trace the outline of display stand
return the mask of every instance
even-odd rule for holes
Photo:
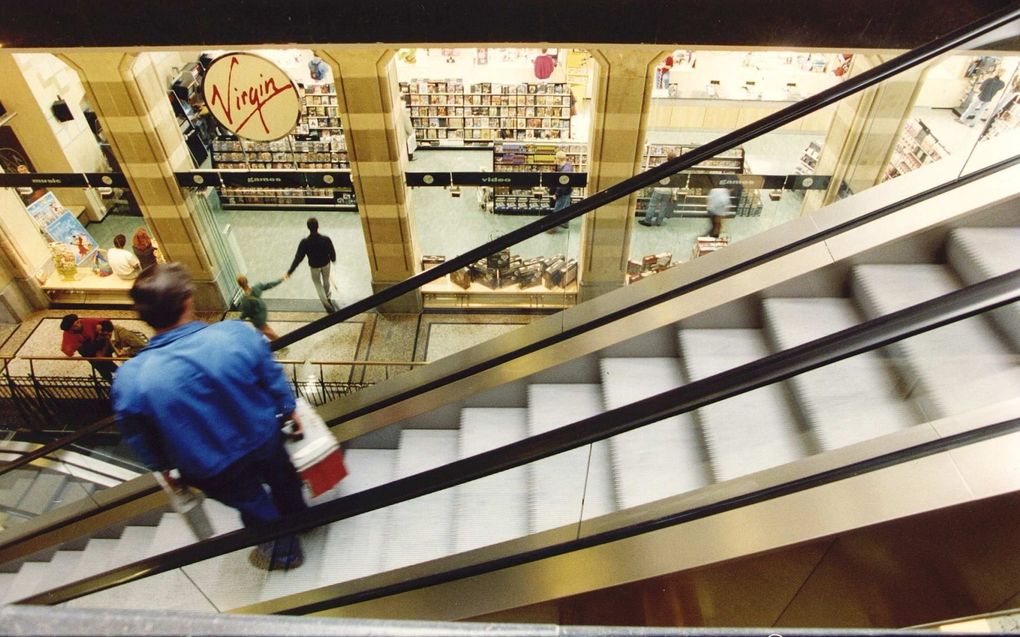
[[[399,83],[401,92],[409,97],[409,113],[417,134],[419,145],[438,147],[489,144],[496,140],[527,140],[570,139],[571,97],[566,83],[524,83],[515,85],[497,84],[487,82],[472,84],[466,90],[462,80],[449,79],[445,80],[416,80]]]
[[[949,155],[949,151],[942,145],[923,121],[919,119],[910,119],[905,123],[903,132],[897,141],[883,180],[887,180],[919,168],[925,164],[931,163]]]
[[[242,170],[332,170],[349,168],[346,144],[339,115],[337,96],[331,83],[304,86],[302,97],[302,114],[294,133],[278,140],[267,142],[242,140],[230,135],[219,134],[212,142],[212,162],[214,168]],[[327,189],[223,187],[220,192],[223,209],[320,210],[357,210],[353,193]]]
[[[72,305],[93,304],[131,306],[133,302],[129,294],[134,281],[121,279],[115,276],[99,277],[88,268],[80,267],[74,280],[66,280],[57,272],[53,272],[40,286],[52,303]]]
[[[453,283],[447,276],[422,286],[423,301],[426,307],[432,309],[456,308],[461,309],[523,308],[532,309],[563,309],[577,304],[578,284],[573,282],[565,286],[551,289],[539,285],[523,288],[515,286],[493,289],[478,283],[472,283],[466,289]]]
[[[674,194],[672,214],[679,217],[690,217],[707,218],[707,190],[696,188],[676,188]],[[688,171],[699,173],[722,174],[743,174],[745,167],[745,156],[743,147],[738,147],[696,165]],[[642,167],[646,170],[664,163],[671,151],[678,156],[695,149],[698,146],[685,144],[651,144],[646,146]],[[732,206],[732,216],[757,216],[761,214],[762,206],[761,199],[754,190],[741,189],[738,199]],[[650,199],[652,187],[639,191],[636,207],[636,216],[644,217]]]
[[[729,236],[725,234],[721,234],[718,238],[714,237],[706,236],[697,237],[695,243],[692,253],[692,259],[713,252],[729,245]]]
[[[552,172],[556,170],[555,156],[558,151],[564,151],[573,167],[573,172],[587,172],[588,145],[580,142],[517,142],[497,141],[494,145],[494,172]],[[497,214],[518,215],[538,215],[552,212],[553,199],[547,188],[525,188],[495,187],[493,191],[493,212]],[[571,201],[579,201],[586,196],[586,188],[574,188]]]

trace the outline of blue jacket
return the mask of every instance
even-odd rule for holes
[[[291,414],[295,407],[295,399],[281,367],[274,360],[263,336],[241,321],[224,321],[210,325],[200,322],[192,322],[154,336],[148,346],[118,370],[112,388],[113,404],[123,436],[148,467],[154,470],[177,468],[185,479],[203,479],[220,473],[233,463],[275,438],[282,438],[279,429],[280,416]]]

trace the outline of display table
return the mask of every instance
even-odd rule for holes
[[[41,286],[52,302],[66,304],[102,304],[133,305],[129,293],[134,280],[125,280],[115,276],[98,277],[88,268],[79,267],[77,277],[73,280],[65,280],[58,272],[53,272]]]
[[[423,302],[426,308],[457,308],[560,309],[577,304],[578,284],[574,281],[563,288],[558,287],[550,289],[540,285],[523,288],[513,285],[496,289],[491,289],[479,283],[472,283],[469,288],[465,289],[451,282],[448,276],[422,286]]]

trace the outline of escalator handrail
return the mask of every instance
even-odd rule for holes
[[[929,43],[900,55],[860,74],[694,149],[675,158],[598,192],[556,213],[552,213],[402,281],[333,313],[302,326],[273,341],[270,348],[277,350],[400,297],[498,251],[510,247],[653,184],[662,179],[692,167],[740,144],[768,133],[804,116],[821,109],[982,36],[1020,18],[1020,7],[996,12]]]
[[[945,325],[981,314],[1020,300],[1020,269],[1013,271],[762,358],[612,410],[510,444],[328,502],[259,529],[241,529],[124,566],[17,601],[26,604],[57,604],[111,587],[209,559],[282,536],[299,533],[456,486],[605,439],[668,418],[861,354]]]

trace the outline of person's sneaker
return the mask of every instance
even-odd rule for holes
[[[638,222],[640,224],[647,227],[651,227],[652,224],[647,221],[644,219],[639,219]]]

